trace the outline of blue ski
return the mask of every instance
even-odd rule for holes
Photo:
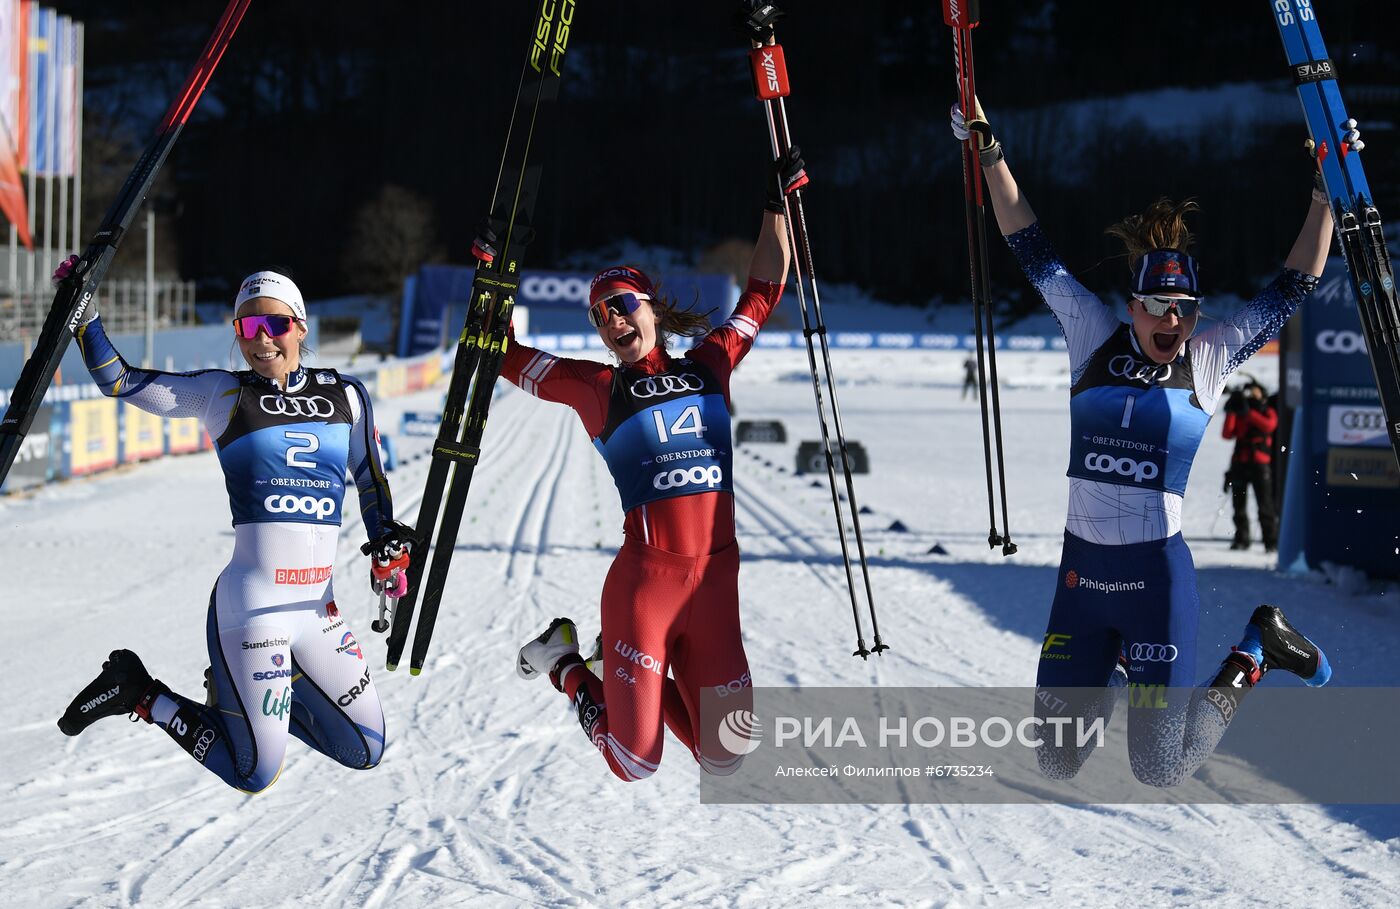
[[[1400,463],[1400,302],[1397,298],[1393,270],[1385,241],[1381,219],[1366,179],[1359,152],[1345,141],[1348,117],[1340,93],[1335,66],[1328,55],[1312,0],[1269,0],[1296,86],[1310,134],[1318,153],[1339,242],[1350,275],[1391,444]]]

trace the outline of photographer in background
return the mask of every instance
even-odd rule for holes
[[[1264,387],[1252,380],[1248,385],[1234,391],[1225,405],[1226,414],[1222,434],[1225,439],[1236,439],[1236,446],[1225,482],[1233,489],[1235,535],[1230,549],[1244,550],[1249,548],[1251,534],[1247,507],[1248,489],[1252,484],[1257,502],[1262,539],[1267,552],[1275,552],[1277,545],[1277,518],[1273,499],[1271,467],[1272,457],[1272,437],[1278,423],[1277,411],[1269,402]]]

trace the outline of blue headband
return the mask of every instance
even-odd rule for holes
[[[1133,278],[1133,292],[1144,295],[1165,292],[1183,293],[1192,296],[1200,296],[1198,264],[1195,259],[1182,251],[1169,249],[1156,249],[1146,253],[1136,267]]]

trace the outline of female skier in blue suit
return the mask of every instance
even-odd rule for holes
[[[1115,695],[1109,686],[1124,655],[1130,696],[1129,748],[1132,771],[1140,781],[1157,786],[1173,786],[1194,772],[1214,750],[1245,693],[1271,668],[1293,672],[1315,687],[1326,683],[1331,672],[1323,651],[1293,628],[1275,606],[1258,606],[1210,685],[1192,689],[1200,608],[1192,559],[1181,533],[1181,507],[1193,458],[1230,375],[1271,338],[1315,288],[1329,249],[1333,223],[1325,194],[1315,191],[1303,225],[1280,273],[1241,310],[1196,334],[1203,288],[1184,217],[1198,206],[1164,199],[1107,230],[1125,243],[1131,274],[1126,322],[1074,278],[1058,258],[1014,179],[980,106],[970,123],[954,105],[953,132],[964,142],[973,131],[997,223],[1027,277],[1054,313],[1067,342],[1071,362],[1069,500],[1063,555],[1037,674],[1037,710],[1040,716],[1108,717]],[[1075,776],[1091,748],[1045,744],[1037,752],[1042,771],[1055,779]]]

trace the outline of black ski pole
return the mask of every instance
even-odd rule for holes
[[[799,304],[829,482],[857,638],[855,655],[863,657],[890,649],[881,640],[855,493],[849,453],[839,411],[834,375],[806,223],[802,192],[800,187],[787,195],[785,224],[792,249],[794,280]],[[751,70],[756,96],[763,103],[775,162],[793,147],[783,99],[790,93],[782,47],[772,40],[773,25],[783,12],[772,4],[743,3],[742,12],[743,25],[752,41]],[[867,650],[861,625],[855,580],[835,472],[835,459],[825,412],[822,377],[818,372],[813,338],[818,339],[842,472],[875,645]],[[810,286],[812,309],[809,317],[805,284]]]
[[[3,484],[74,333],[113,260],[118,247],[232,39],[251,0],[230,0],[193,70],[157,127],[156,133],[143,152],[70,275],[60,284],[32,353],[23,368],[0,426],[0,486]]]
[[[988,545],[991,549],[1000,545],[1005,556],[1015,553],[1018,548],[1011,539],[1006,498],[1005,465],[996,355],[994,313],[990,297],[990,281],[986,243],[985,203],[976,132],[971,129],[962,150],[971,288],[973,300],[979,383],[983,392],[980,396],[985,470],[988,495],[989,523]],[[972,122],[976,109],[975,76],[970,32],[979,22],[978,0],[943,0],[944,21],[953,29],[955,67],[960,107],[967,122]],[[993,446],[995,450],[997,486],[1001,503],[1003,535],[997,531],[995,513],[996,496],[993,489]]]

